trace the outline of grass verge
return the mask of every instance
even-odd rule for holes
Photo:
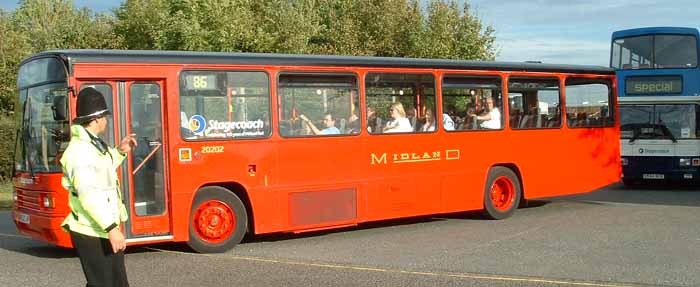
[[[9,209],[11,208],[13,203],[12,194],[12,190],[13,186],[11,181],[2,181],[4,182],[0,182],[0,209]]]

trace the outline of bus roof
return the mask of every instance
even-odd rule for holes
[[[586,65],[565,65],[522,62],[467,61],[459,60],[382,57],[339,56],[250,53],[204,52],[178,51],[132,50],[105,50],[85,49],[83,50],[62,50],[48,51],[35,54],[26,59],[22,63],[41,57],[60,57],[70,64],[79,63],[155,63],[178,64],[219,64],[242,65],[273,65],[296,66],[342,66],[375,67],[455,69],[464,70],[493,70],[543,72],[590,73],[612,75],[615,71],[609,67]]]
[[[615,39],[628,37],[645,35],[654,34],[665,34],[688,35],[694,35],[698,36],[698,30],[694,28],[678,27],[642,27],[644,28],[639,28],[624,30],[617,31],[612,34],[612,39]]]

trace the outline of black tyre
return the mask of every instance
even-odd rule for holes
[[[488,174],[484,192],[484,209],[482,212],[486,218],[500,220],[511,216],[519,206],[522,193],[520,182],[516,174],[511,169],[504,167],[492,167]]]
[[[189,222],[189,238],[188,245],[197,252],[202,253],[220,253],[228,250],[232,248],[242,240],[248,228],[248,220],[245,207],[239,197],[227,189],[220,187],[213,186],[200,189],[197,193],[191,208]]]

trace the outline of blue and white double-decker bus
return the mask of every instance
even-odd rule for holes
[[[669,183],[700,182],[700,70],[698,66],[700,39],[697,29],[674,27],[651,27],[617,31],[612,34],[611,57],[611,66],[617,70],[621,137],[623,180],[626,185],[642,181],[653,181]]]

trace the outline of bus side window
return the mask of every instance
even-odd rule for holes
[[[561,107],[559,81],[553,78],[513,77],[509,79],[509,96],[508,94],[510,115],[509,114],[510,127],[513,129],[530,129],[557,128],[561,126]]]
[[[270,100],[268,75],[264,72],[248,71],[183,71],[180,80],[180,106],[181,126],[180,133],[182,138],[187,140],[210,139],[260,138],[268,137],[271,133],[270,118]]]
[[[428,132],[436,131],[437,124],[431,124],[430,120],[426,119],[426,115],[436,115],[435,80],[433,74],[385,73],[370,73],[365,77],[366,113],[366,119],[367,129],[370,134],[382,134]]]
[[[571,77],[566,79],[565,83],[566,95],[566,104],[567,122],[570,127],[608,127],[614,125],[614,115],[612,114],[610,106],[613,101],[612,82],[608,79],[601,79],[579,78]]]
[[[282,72],[279,77],[278,89],[279,101],[279,112],[281,119],[280,124],[280,135],[284,137],[323,136],[351,135],[360,133],[358,110],[355,108],[359,106],[359,97],[357,91],[357,80],[354,74],[341,73],[313,74],[301,72]]]
[[[503,120],[508,117],[503,114],[501,84],[501,78],[492,76],[462,75],[445,75],[443,79],[442,90],[442,106],[443,114],[441,118],[443,119],[442,125],[444,130],[448,131],[461,130],[494,130],[503,128]]]

